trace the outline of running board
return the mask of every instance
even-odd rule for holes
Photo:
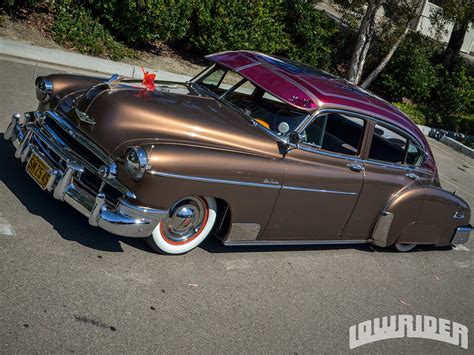
[[[250,241],[244,240],[240,241],[236,240],[234,241],[225,241],[222,243],[226,246],[281,246],[304,245],[335,245],[358,244],[365,244],[371,242],[368,240],[301,240],[289,241],[267,240],[258,240]]]

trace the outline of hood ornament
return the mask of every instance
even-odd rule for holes
[[[107,81],[100,82],[100,83],[92,86],[74,100],[73,105],[75,111],[80,121],[93,125],[97,122],[83,111],[78,108],[83,99],[87,97],[93,90],[105,87],[105,88],[110,89],[115,84],[124,79],[117,74],[113,74]]]

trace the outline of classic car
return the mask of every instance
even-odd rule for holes
[[[26,166],[26,171],[41,188],[53,194],[54,198],[66,202],[87,217],[90,224],[120,236],[144,238],[153,250],[171,254],[185,253],[196,247],[212,233],[226,245],[271,245],[369,243],[407,252],[419,244],[445,246],[467,242],[471,231],[469,206],[463,199],[441,188],[435,162],[427,140],[416,125],[400,110],[369,92],[326,72],[278,57],[247,51],[229,51],[206,56],[210,66],[186,83],[156,81],[147,72],[143,82],[113,76],[109,79],[74,75],[57,74],[36,78],[37,111],[13,115],[4,137],[16,146],[15,154]]]

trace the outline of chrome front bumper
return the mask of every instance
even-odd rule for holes
[[[116,235],[131,237],[149,237],[162,218],[166,215],[167,211],[138,206],[129,202],[134,196],[127,188],[115,179],[113,161],[108,157],[92,142],[66,120],[53,112],[42,113],[38,112],[33,112],[22,115],[14,114],[4,136],[5,140],[11,140],[16,149],[15,156],[23,163],[28,161],[33,152],[48,164],[50,176],[45,189],[52,193],[54,198],[66,202],[87,217],[90,225],[97,226]],[[105,161],[99,169],[65,143],[63,139],[45,124],[45,117],[63,125],[64,131],[83,145],[95,156]],[[100,189],[95,193],[91,193],[91,189],[81,185],[81,175],[87,171],[101,181]],[[120,196],[116,199],[111,199],[107,192],[112,190]]]
[[[459,244],[463,244],[467,242],[469,238],[470,234],[473,230],[473,227],[470,225],[466,226],[457,227],[453,238],[451,242],[451,244],[455,245]]]

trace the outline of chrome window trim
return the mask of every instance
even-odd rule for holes
[[[425,156],[425,161],[429,155],[422,147],[422,145],[416,137],[401,128],[383,120],[369,115],[345,109],[331,108],[322,108],[317,110],[312,114],[297,127],[294,129],[300,134],[319,114],[334,113],[347,114],[367,121],[368,122],[373,122],[388,126],[399,132],[408,136],[406,138],[412,141],[422,151]],[[425,169],[420,166],[412,166],[404,164],[392,164],[388,162],[384,162],[362,157],[360,155],[354,156],[347,155],[326,151],[320,148],[306,144],[301,144],[295,145],[289,144],[293,147],[301,150],[348,160],[365,163],[369,163],[381,166],[397,168],[401,170],[417,170],[428,174],[432,174],[432,171]],[[364,135],[366,134],[367,128],[364,128]]]
[[[300,126],[295,128],[299,133],[306,128],[317,115],[327,113],[337,113],[349,115],[370,121],[374,121],[383,125],[386,125],[403,134],[407,135],[419,146],[422,151],[426,153],[426,151],[421,147],[423,146],[419,140],[409,132],[404,129],[384,120],[367,114],[361,113],[355,111],[351,111],[349,107],[346,109],[333,108],[327,107],[329,108],[322,108],[316,111],[305,121],[304,120]]]
[[[349,155],[341,154],[325,150],[314,145],[304,143],[300,143],[295,147],[304,151],[311,152],[315,153],[343,159],[347,161],[360,162],[364,163],[364,159],[360,155],[360,151],[355,155]],[[336,109],[322,109],[316,111],[312,114],[298,126],[295,129],[300,135],[304,129],[312,123],[313,119],[317,116],[321,114],[330,113],[339,113],[351,115],[364,120],[368,122],[370,118],[360,114],[353,113],[349,111],[344,111]],[[367,124],[365,124],[363,133],[362,138],[364,138],[365,133]],[[358,149],[362,151],[362,148]]]
[[[299,145],[298,148],[299,149],[303,151],[324,155],[337,158],[343,159],[347,161],[364,163],[364,159],[360,157],[356,156],[344,155],[331,152],[320,149],[322,150],[320,150],[314,146],[308,145]]]
[[[296,187],[284,185],[283,184],[282,189],[296,191],[305,191],[310,192],[327,193],[335,194],[348,195],[358,195],[358,193],[356,192],[350,192],[333,190],[319,189],[310,188]]]
[[[407,165],[393,163],[376,160],[370,159],[366,159],[365,162],[371,164],[383,167],[389,168],[393,168],[401,170],[410,170],[410,167]]]

